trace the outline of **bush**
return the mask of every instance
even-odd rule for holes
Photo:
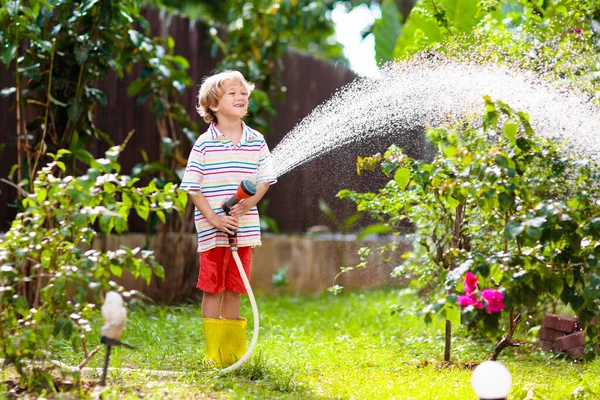
[[[50,371],[53,359],[49,346],[53,338],[61,335],[72,340],[74,347],[82,346],[84,358],[90,356],[85,341],[85,332],[91,331],[90,320],[105,291],[112,290],[123,292],[123,288],[110,279],[114,276],[121,276],[124,269],[149,282],[153,274],[164,278],[163,269],[155,260],[151,251],[123,247],[116,251],[102,252],[91,248],[97,229],[106,234],[126,232],[129,214],[133,210],[145,220],[153,212],[164,222],[165,214],[186,209],[187,196],[168,183],[160,190],[153,181],[145,187],[135,187],[137,179],[119,174],[120,168],[117,160],[121,147],[113,147],[106,154],[106,158],[93,160],[85,175],[59,177],[66,169],[60,158],[69,152],[61,149],[51,163],[40,170],[34,183],[34,191],[21,201],[24,211],[18,214],[0,245],[0,344],[6,365],[14,365],[21,378],[21,385],[30,389],[46,385],[53,389]]]
[[[340,192],[339,197],[355,200],[359,211],[366,211],[398,232],[401,221],[409,220],[415,227],[414,249],[403,266],[397,268],[397,273],[413,272],[429,302],[419,311],[427,322],[437,313],[452,322],[467,324],[496,340],[503,332],[500,323],[506,313],[500,303],[510,312],[511,334],[495,352],[494,357],[507,345],[521,315],[531,315],[559,302],[571,308],[580,318],[588,333],[588,354],[598,350],[598,328],[588,324],[598,312],[600,304],[600,278],[598,264],[600,256],[600,212],[597,181],[600,176],[598,166],[590,161],[578,159],[556,144],[535,136],[525,114],[514,111],[506,104],[486,98],[485,118],[460,125],[429,130],[428,136],[438,150],[432,163],[411,159],[394,145],[384,154],[360,160],[359,170],[372,169],[378,164],[387,176],[394,177],[377,193],[358,193],[346,190]]]

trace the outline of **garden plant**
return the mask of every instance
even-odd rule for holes
[[[599,398],[600,339],[597,321],[600,304],[600,202],[598,195],[599,166],[568,151],[563,142],[538,138],[527,114],[511,107],[510,99],[484,98],[485,110],[459,123],[426,130],[435,156],[428,160],[412,159],[397,145],[380,154],[358,158],[358,172],[370,175],[378,166],[389,182],[377,192],[341,191],[338,197],[355,201],[361,214],[369,214],[379,223],[358,234],[412,235],[414,247],[394,273],[411,279],[409,287],[317,297],[258,295],[261,306],[261,341],[255,357],[238,372],[223,378],[203,364],[201,318],[198,305],[146,305],[142,294],[122,287],[114,281],[125,273],[148,282],[165,274],[152,252],[136,247],[105,251],[95,246],[95,238],[126,233],[133,214],[183,234],[192,230],[178,215],[191,211],[185,194],[177,191],[177,170],[186,163],[186,152],[199,130],[179,100],[192,86],[188,60],[176,54],[173,38],[153,38],[138,0],[0,1],[0,61],[14,73],[14,84],[0,89],[0,96],[14,100],[16,163],[5,182],[17,190],[16,207],[20,210],[0,243],[0,351],[3,361],[2,395],[52,397],[72,388],[77,397],[139,398],[221,397],[226,398],[466,398],[473,395],[469,382],[471,368],[482,359],[501,357],[514,373],[513,398]],[[599,4],[593,0],[384,0],[376,3],[381,15],[372,28],[377,60],[383,62],[418,56],[460,58],[529,71],[565,90],[574,90],[598,104]],[[331,44],[332,20],[325,17],[339,2],[251,0],[240,7],[229,0],[218,3],[199,0],[190,5],[202,8],[212,41],[206,54],[218,59],[218,69],[237,68],[256,84],[249,111],[248,124],[267,131],[274,103],[286,89],[278,79],[286,49],[293,46],[333,60],[342,60],[340,44]],[[95,112],[109,101],[98,87],[113,72],[121,79],[136,73],[126,92],[153,113],[161,139],[159,160],[150,160],[142,148],[143,161],[130,172],[122,171],[118,158],[125,145],[115,147],[113,134],[96,128]],[[109,387],[98,387],[100,306],[104,292],[115,289],[125,297],[132,314],[123,338],[137,350],[115,349]],[[543,314],[549,310],[577,314],[587,335],[584,363],[537,351],[535,336]],[[324,201],[319,208],[343,230],[351,230],[359,214],[340,222]],[[341,273],[367,267],[372,248],[364,247],[359,265],[342,267]],[[97,144],[110,149],[99,159],[88,150]],[[375,250],[389,253],[398,250],[394,242]],[[347,9],[372,2],[352,1],[343,4]],[[260,222],[276,231],[276,221],[267,218]],[[282,269],[278,281],[282,286],[288,278]],[[191,4],[164,0],[168,6]]]
[[[577,158],[553,142],[535,137],[527,115],[513,111],[507,104],[487,98],[485,118],[468,124],[430,130],[428,136],[437,149],[435,158],[431,163],[411,159],[394,145],[385,154],[360,159],[359,171],[372,170],[377,164],[392,180],[377,193],[358,193],[346,190],[339,193],[340,197],[355,200],[359,211],[366,211],[398,233],[407,219],[415,228],[414,250],[394,273],[400,275],[413,274],[429,301],[419,312],[429,323],[435,313],[447,318],[447,335],[451,324],[463,323],[491,337],[505,336],[491,355],[494,360],[503,348],[516,344],[511,340],[516,326],[524,315],[532,320],[531,327],[540,323],[539,315],[558,302],[572,310],[587,328],[589,353],[598,353],[598,327],[590,323],[598,313],[600,302],[600,280],[598,264],[600,213],[596,183],[600,172],[596,164]],[[449,360],[450,342],[447,336],[446,359]],[[385,251],[395,248],[392,243]],[[370,251],[363,251],[364,259]]]
[[[159,189],[154,181],[144,186],[136,185],[139,179],[120,174],[120,166],[117,159],[122,147],[115,146],[106,153],[106,157],[92,161],[86,173],[76,177],[64,174],[67,166],[59,159],[69,151],[60,149],[54,160],[38,172],[31,194],[24,192],[23,211],[18,214],[0,245],[0,281],[0,347],[2,351],[4,368],[12,366],[18,373],[21,386],[30,390],[40,388],[55,391],[53,369],[57,367],[77,382],[80,377],[80,371],[99,349],[91,350],[91,344],[98,341],[85,336],[92,330],[91,321],[102,302],[102,294],[110,290],[118,291],[133,299],[144,297],[134,291],[127,291],[113,280],[125,271],[150,283],[151,276],[164,277],[164,270],[155,260],[152,251],[123,247],[114,251],[103,251],[94,247],[94,238],[101,234],[118,234],[127,231],[129,214],[133,211],[145,220],[153,212],[164,222],[166,214],[184,210],[187,203],[187,196],[170,183]],[[69,341],[80,356],[77,368],[66,368],[55,357],[50,346],[60,336]]]

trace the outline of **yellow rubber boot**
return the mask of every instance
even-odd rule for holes
[[[206,353],[203,362],[209,364],[216,366],[221,366],[223,359],[221,355],[221,343],[224,332],[224,319],[206,318],[202,318],[206,345]]]
[[[239,360],[246,352],[246,334],[247,320],[243,318],[239,318],[238,320],[223,319],[223,334],[221,344],[222,366],[228,366],[233,364]]]

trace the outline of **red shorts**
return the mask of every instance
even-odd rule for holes
[[[240,276],[238,268],[229,247],[216,247],[200,253],[199,260],[200,267],[197,285],[197,288],[210,293],[220,293],[226,290],[230,290],[238,293],[247,294],[242,278]],[[249,278],[250,274],[252,259],[252,248],[248,246],[238,248],[238,253],[247,277]]]

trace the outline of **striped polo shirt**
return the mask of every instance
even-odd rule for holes
[[[277,180],[268,147],[262,134],[244,124],[242,138],[235,147],[232,141],[219,131],[213,123],[206,132],[197,139],[190,153],[180,188],[189,191],[200,191],[217,215],[225,215],[222,206],[225,201],[235,194],[240,182],[247,179],[259,185],[263,183],[274,184]],[[227,234],[221,231],[217,231],[200,212],[197,208],[195,214],[195,224],[198,235],[198,252],[206,251],[216,247],[229,246]],[[238,246],[257,246],[261,244],[260,224],[257,207],[253,206],[248,213],[238,220]]]

